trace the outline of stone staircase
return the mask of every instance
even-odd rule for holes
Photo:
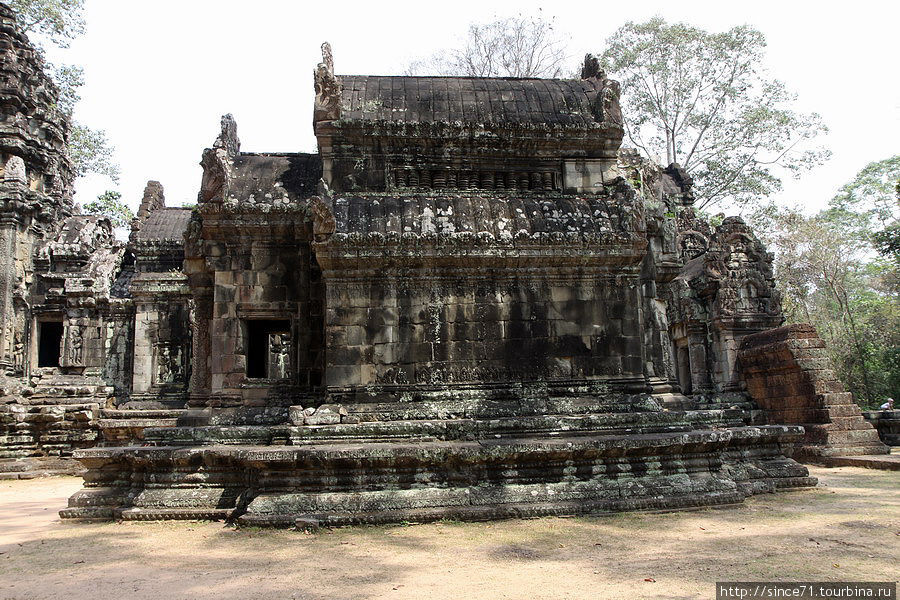
[[[812,462],[824,462],[828,458],[841,456],[881,455],[889,453],[889,449],[879,438],[878,433],[863,416],[853,397],[837,378],[825,350],[825,345],[811,325],[802,324],[782,327],[745,337],[742,342],[739,357],[739,363],[748,392],[765,412],[769,423],[802,424],[806,432],[802,442],[787,450],[794,458]]]

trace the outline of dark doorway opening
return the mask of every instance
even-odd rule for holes
[[[689,348],[688,346],[677,347],[677,360],[678,378],[682,393],[686,395],[691,394],[692,390],[691,370]]]
[[[290,358],[290,342],[291,322],[287,320],[247,320],[245,324],[246,328],[246,374],[248,378],[265,378],[278,379],[287,377]]]
[[[38,367],[60,367],[60,362],[61,344],[63,333],[63,324],[60,322],[39,322],[38,355]]]

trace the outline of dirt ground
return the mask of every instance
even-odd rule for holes
[[[635,513],[593,518],[547,518],[519,521],[346,528],[314,534],[278,530],[234,529],[219,523],[197,522],[79,524],[61,523],[56,512],[81,484],[76,477],[0,482],[0,599],[139,599],[339,599],[362,598],[414,599],[589,598],[714,598],[715,580],[850,581],[896,581],[900,576],[900,473],[847,468],[810,470],[821,479],[819,489],[753,497],[742,507],[659,514]]]

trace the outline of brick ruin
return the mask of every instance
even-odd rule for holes
[[[219,138],[202,155],[203,176],[196,209],[167,208],[161,184],[149,182],[127,243],[116,241],[105,218],[73,215],[64,118],[45,134],[34,126],[53,103],[53,89],[8,10],[0,6],[7,78],[0,142],[6,166],[1,184],[0,239],[13,251],[1,257],[3,391],[0,470],[27,469],[28,459],[72,456],[86,466],[85,488],[70,499],[64,518],[227,518],[258,525],[333,524],[450,518],[473,519],[737,503],[755,493],[815,485],[806,468],[784,455],[803,445],[808,418],[785,420],[779,397],[760,394],[754,377],[782,373],[780,363],[751,362],[752,340],[784,322],[768,254],[744,222],[734,217],[713,228],[694,213],[690,177],[675,164],[663,170],[620,148],[623,132],[618,86],[588,56],[581,80],[336,76],[328,45],[314,74],[316,154],[241,152],[235,120],[223,116]],[[42,96],[13,93],[29,85],[47,90]]]

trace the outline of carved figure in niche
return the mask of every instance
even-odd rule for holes
[[[68,354],[69,364],[72,366],[78,366],[82,365],[83,359],[83,334],[80,326],[72,325],[69,328],[69,341]]]
[[[6,162],[4,172],[4,179],[8,181],[17,181],[24,184],[27,180],[25,163],[21,157],[14,155],[10,155]]]
[[[754,312],[759,310],[759,303],[758,292],[756,286],[749,282],[738,289],[738,296],[736,304],[737,311]]]
[[[290,333],[283,332],[281,333],[274,333],[269,335],[269,346],[268,369],[267,377],[271,379],[283,379],[289,377],[290,355]]]
[[[155,383],[160,384],[169,384],[178,382],[183,379],[183,375],[181,349],[178,347],[173,347],[167,344],[159,344],[155,347],[156,373]]]

